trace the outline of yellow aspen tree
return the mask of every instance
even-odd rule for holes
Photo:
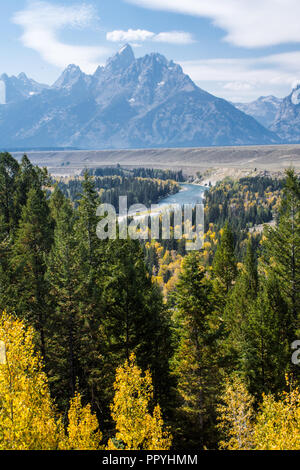
[[[68,414],[68,420],[67,435],[60,445],[61,449],[68,450],[100,450],[101,448],[100,444],[103,436],[99,430],[99,426],[97,418],[91,411],[91,406],[89,405],[83,407],[82,402],[81,395],[77,392],[70,403],[70,408]]]
[[[2,347],[0,370],[0,450],[52,450],[57,449],[63,432],[60,420],[55,421],[55,410],[51,401],[46,374],[43,371],[43,365],[41,359],[34,351],[34,339],[35,333],[32,328],[26,328],[23,322],[14,318],[3,312],[0,316],[0,340]]]
[[[254,399],[248,392],[242,380],[236,377],[231,382],[228,378],[225,383],[225,391],[222,400],[224,402],[217,407],[218,417],[218,428],[224,436],[224,440],[219,443],[220,449],[227,450],[249,450],[253,448],[253,405]]]
[[[112,417],[116,424],[116,438],[109,441],[107,449],[112,450],[122,449],[127,450],[169,450],[172,443],[172,438],[168,430],[164,428],[164,425],[159,404],[155,408],[152,415],[150,411],[151,402],[153,401],[153,389],[152,380],[149,370],[143,374],[141,369],[136,364],[136,359],[134,354],[132,354],[129,361],[117,369],[116,378],[114,386],[115,392],[114,401],[111,407]]]
[[[162,416],[161,410],[159,404],[154,409],[152,418],[149,422],[150,431],[148,437],[145,450],[170,450],[172,443],[172,437],[169,432],[164,429],[164,422]]]
[[[300,450],[300,388],[290,389],[290,392],[283,392],[277,401],[273,395],[264,395],[262,404],[259,412],[257,418],[254,431],[254,444],[256,450]]]

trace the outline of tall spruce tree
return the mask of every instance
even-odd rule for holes
[[[222,343],[223,353],[228,362],[227,367],[227,373],[235,368],[239,369],[241,361],[243,361],[243,350],[245,346],[246,336],[246,331],[248,328],[249,317],[258,294],[259,289],[259,285],[257,263],[253,246],[253,241],[251,237],[248,242],[246,255],[242,266],[237,278],[234,286],[228,294],[224,311],[224,320],[225,322],[224,335]]]
[[[80,335],[79,324],[79,304],[81,296],[79,279],[81,266],[78,254],[78,246],[76,241],[74,228],[75,220],[75,214],[70,202],[66,199],[61,206],[57,215],[53,246],[47,260],[47,278],[50,287],[51,301],[53,312],[49,326],[52,335],[49,341],[49,371],[51,378],[52,392],[60,406],[66,406],[75,393],[78,374],[79,348]]]
[[[18,221],[20,219],[22,212],[22,208],[26,205],[29,192],[33,187],[37,189],[49,186],[50,180],[46,169],[42,169],[32,164],[25,154],[22,158],[19,168],[19,170],[15,180],[16,188],[14,195],[15,212]]]
[[[52,218],[53,218],[55,223],[57,222],[60,217],[60,213],[65,203],[66,199],[66,198],[59,187],[58,184],[56,184],[50,198],[49,205],[51,213]]]
[[[98,239],[96,231],[99,220],[96,214],[100,199],[95,187],[95,181],[86,171],[82,185],[82,193],[78,205],[77,214],[74,228],[75,232],[74,236],[77,245],[76,260],[80,267],[77,278],[79,283],[78,288],[79,297],[78,302],[78,314],[80,333],[79,367],[80,371],[79,380],[79,386],[89,400],[92,406],[100,416],[106,411],[107,406],[104,402],[102,391],[103,387],[103,359],[106,349],[106,345],[103,335],[103,313],[102,296],[105,274],[109,261],[105,256],[106,243]]]
[[[17,216],[15,210],[14,197],[17,187],[16,179],[19,171],[19,163],[8,153],[0,153],[0,219],[1,223],[0,228],[0,240],[4,238],[11,232],[11,230],[16,228],[17,224]]]
[[[276,228],[267,227],[265,233],[266,238],[263,246],[265,251],[264,258],[265,268],[269,276],[275,275],[279,281],[283,295],[287,302],[289,307],[286,313],[289,317],[287,320],[290,324],[288,335],[291,342],[295,339],[296,331],[300,325],[299,321],[300,303],[300,180],[296,175],[293,169],[286,172],[286,181],[279,213],[279,222]]]
[[[246,380],[250,393],[254,395],[257,400],[261,399],[262,393],[277,392],[282,390],[285,386],[285,375],[290,372],[292,367],[291,358],[291,344],[289,340],[289,330],[290,326],[286,314],[288,307],[282,295],[281,286],[275,276],[266,279],[262,278],[259,292],[256,300],[252,303],[248,312],[247,319],[244,323],[243,330],[243,336],[241,339],[239,359],[239,369]]]
[[[227,222],[222,231],[221,239],[216,252],[213,263],[213,270],[214,276],[217,282],[218,290],[226,295],[229,291],[232,286],[237,274],[237,267],[235,255],[234,250],[234,241],[233,234]]]
[[[214,405],[216,400],[219,378],[217,343],[220,332],[220,322],[214,314],[214,308],[212,283],[208,278],[203,266],[202,255],[197,252],[193,252],[184,259],[182,270],[175,297],[175,328],[177,332],[177,342],[178,346],[175,352],[173,363],[173,369],[178,381],[177,387],[181,401],[179,413],[183,416],[184,426],[184,435],[181,439],[186,440],[189,446],[199,446],[211,445],[215,437],[215,431],[213,427]]]
[[[46,265],[46,256],[50,251],[53,238],[53,222],[50,216],[50,212],[44,191],[42,189],[32,187],[29,192],[26,206],[23,207],[21,219],[16,233],[16,237],[14,245],[12,249],[12,257],[10,261],[10,269],[12,273],[11,282],[13,283],[7,287],[7,305],[11,307],[19,316],[27,319],[36,329],[40,336],[40,346],[43,357],[46,358],[46,325],[48,318],[48,285],[45,279]]]
[[[139,242],[127,239],[112,241],[109,246],[108,257],[110,265],[110,271],[106,279],[103,295],[104,305],[105,333],[109,346],[109,360],[106,365],[109,376],[108,384],[111,383],[113,370],[112,365],[117,365],[129,359],[131,353],[135,353],[138,358],[138,363],[143,368],[152,370],[155,398],[159,399],[164,408],[168,399],[169,387],[169,369],[168,362],[171,354],[170,335],[170,330],[168,314],[163,304],[162,296],[157,287],[152,282],[145,265],[142,249]],[[107,393],[111,394],[110,387]]]

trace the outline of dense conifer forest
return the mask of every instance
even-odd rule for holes
[[[175,194],[180,190],[180,186],[175,180],[167,179],[168,172],[159,172],[160,176],[164,176],[164,180],[152,177],[142,177],[131,174],[122,170],[116,169],[117,174],[99,176],[95,176],[93,180],[95,188],[99,193],[100,197],[102,203],[109,203],[118,209],[119,201],[119,197],[126,195],[128,200],[128,207],[137,204],[142,204],[148,207],[157,202],[168,195]],[[66,197],[70,198],[74,202],[78,203],[83,190],[83,177],[81,178],[71,179],[68,181],[58,181],[58,187]],[[107,169],[102,172],[108,172],[111,170]],[[111,169],[112,174],[115,169]],[[96,170],[96,174],[101,171]],[[145,175],[149,174],[145,171]],[[155,173],[151,171],[150,174]]]
[[[203,250],[186,253],[183,241],[98,240],[95,230],[99,221],[95,211],[101,202],[115,202],[119,195],[128,195],[130,203],[155,203],[162,197],[179,189],[182,173],[140,169],[124,173],[123,169],[99,170],[68,182],[54,183],[47,171],[33,166],[25,155],[19,164],[8,152],[0,155],[0,308],[2,313],[0,317],[0,449],[84,449],[165,450],[202,449],[251,450],[300,449],[300,363],[295,342],[300,336],[300,180],[292,169],[287,170],[284,181],[265,177],[223,181],[207,192],[205,202],[206,226]]]

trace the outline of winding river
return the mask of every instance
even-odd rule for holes
[[[194,184],[187,184],[185,183],[181,185],[182,190],[176,194],[167,197],[159,201],[159,206],[167,206],[171,204],[177,204],[181,205],[188,204],[194,206],[197,204],[202,203],[203,199],[204,193],[209,187],[206,187]]]

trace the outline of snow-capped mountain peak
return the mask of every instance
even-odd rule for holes
[[[73,64],[70,64],[62,73],[58,80],[54,83],[53,87],[56,88],[69,88],[73,86],[77,81],[85,76],[85,74],[81,71],[80,67]]]
[[[210,94],[199,88],[183,71],[181,67],[160,54],[154,53],[136,59],[131,46],[125,45],[110,59],[104,67],[98,67],[94,75],[85,75],[77,65],[69,65],[50,89],[39,93],[31,86],[28,97],[12,108],[3,104],[0,108],[0,140],[3,146],[29,145],[35,147],[131,148],[168,147],[191,147],[217,145],[263,144],[277,143],[279,140],[277,136],[260,125],[257,121],[236,109],[229,103]],[[23,85],[22,76],[18,83]]]
[[[292,92],[291,97],[291,102],[296,106],[300,104],[300,82]]]
[[[29,79],[25,73],[21,73],[17,76],[12,76],[10,77],[5,73],[0,76],[1,86],[1,104],[5,104],[16,103],[28,98],[34,95],[49,87],[46,85],[40,84],[33,80],[34,79]]]
[[[127,68],[135,61],[135,57],[132,48],[129,44],[125,44],[112,58],[108,59],[106,67],[114,72],[119,71],[121,71]]]
[[[290,143],[299,143],[300,141],[300,84],[298,84],[287,97],[283,99],[275,121],[271,128],[275,132],[281,137],[283,141]]]

